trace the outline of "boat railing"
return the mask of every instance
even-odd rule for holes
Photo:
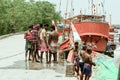
[[[90,20],[79,20],[79,22],[97,22],[108,23],[106,21],[98,19],[92,19]]]

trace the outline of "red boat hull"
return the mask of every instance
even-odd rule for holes
[[[100,22],[78,22],[74,24],[78,32],[81,37],[82,41],[87,42],[94,42],[97,47],[98,48],[94,48],[94,50],[99,51],[105,51],[106,50],[106,46],[108,41],[109,33],[109,24]]]

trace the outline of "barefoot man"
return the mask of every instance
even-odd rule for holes
[[[32,48],[31,50],[32,40],[31,42],[32,38],[32,33],[31,32],[32,28],[32,24],[31,27],[30,25],[28,30],[24,35],[24,39],[26,39],[26,43],[25,48],[26,51],[25,56],[25,61],[27,61],[27,57],[29,54],[29,56],[28,60],[32,60],[30,58],[31,54],[32,50],[31,52]]]
[[[92,50],[91,49],[87,49],[86,53],[84,53],[82,58],[84,63],[84,65],[83,69],[82,74],[85,75],[85,80],[89,80],[90,76],[91,78],[92,72],[92,65],[96,66],[96,65],[92,60],[92,55],[91,57]],[[83,80],[82,78],[81,80]]]
[[[77,42],[75,42],[74,45],[75,46],[74,51],[74,67],[76,74],[77,72],[77,78],[79,75],[79,62],[80,58],[78,53],[79,51],[79,43]]]
[[[50,46],[50,49],[49,54],[50,52],[49,57],[49,63],[51,63],[51,55],[53,55],[54,61],[55,62],[57,62],[57,48],[58,38],[58,34],[55,30],[55,27],[53,26],[52,25],[51,30],[53,32],[50,33],[48,42]]]
[[[39,62],[38,59],[39,59],[38,48],[38,32],[40,25],[38,24],[34,25],[33,24],[33,28],[31,32],[32,32],[32,51],[33,49],[32,54],[33,59],[32,62],[36,62],[34,61]]]
[[[47,36],[47,30],[46,32],[48,25],[44,25],[46,26],[41,26],[40,32],[39,35],[40,40],[39,38],[40,42],[40,47],[41,55],[40,60],[42,64],[43,54],[45,51],[46,55],[46,63],[48,63],[48,49],[49,51],[48,47]]]

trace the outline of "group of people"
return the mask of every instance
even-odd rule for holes
[[[64,50],[60,51],[61,54],[67,52],[68,52],[68,56],[67,56],[69,59],[69,56],[72,52],[73,56],[74,57],[70,57],[73,58],[72,61],[69,62],[72,62],[74,65],[74,71],[76,74],[79,80],[84,80],[82,79],[87,80],[89,80],[92,74],[92,66],[96,66],[96,64],[92,61],[92,57],[91,53],[92,55],[92,50],[93,46],[89,44],[84,44],[82,45],[82,49],[79,48],[79,42],[75,41],[77,42],[75,42],[72,44],[71,45],[71,46]]]
[[[55,30],[55,26],[51,26],[49,32],[48,30],[48,26],[50,25],[46,24],[44,25],[42,24],[37,24],[29,26],[28,31],[26,31],[26,34],[25,32],[24,37],[26,41],[25,49],[26,51],[25,55],[25,59],[26,61],[28,60],[32,60],[32,62],[41,62],[42,64],[43,60],[43,53],[47,54],[46,55],[46,63],[51,63],[51,58],[53,54],[54,63],[55,62],[57,62],[57,48],[58,38],[58,34]]]
[[[42,64],[43,60],[43,54],[45,51],[46,57],[46,63],[51,63],[51,58],[53,54],[53,61],[56,62],[57,62],[57,57],[58,45],[59,47],[58,42],[58,36],[59,38],[57,31],[55,30],[55,26],[51,26],[49,31],[47,30],[49,29],[47,29],[49,25],[48,24],[44,25],[40,24],[35,24],[37,25],[31,25],[28,30],[25,34],[26,44],[26,49],[25,60],[31,60],[32,58],[32,62],[41,62]],[[69,58],[69,55],[72,50],[73,52],[73,60],[72,58],[74,65],[74,70],[77,75],[78,76],[80,80],[89,80],[90,76],[91,78],[92,70],[92,66],[93,66],[97,65],[92,61],[92,55],[91,57],[92,50],[92,46],[90,45],[84,44],[82,47],[82,49],[79,48],[79,42],[75,41],[77,42],[70,43],[69,47],[63,50],[59,50],[59,54],[68,54],[65,59]],[[85,79],[84,77],[85,74]]]

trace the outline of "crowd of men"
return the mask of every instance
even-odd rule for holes
[[[49,31],[47,30],[49,29],[47,29],[49,25],[48,24],[44,25],[40,24],[35,24],[37,25],[31,25],[28,30],[25,34],[26,43],[26,47],[25,60],[28,61],[26,60],[32,60],[32,62],[41,62],[42,64],[43,60],[43,53],[47,54],[46,55],[46,62],[47,64],[51,63],[51,58],[53,54],[53,61],[56,62],[57,62],[57,58],[58,46],[59,46],[58,44],[58,40],[59,36],[56,30],[55,31],[55,26],[51,26]],[[74,65],[74,70],[77,75],[78,76],[80,80],[89,80],[90,76],[91,78],[92,70],[92,65],[95,66],[96,64],[92,61],[92,57],[91,55],[92,51],[92,47],[91,45],[83,44],[82,49],[79,48],[79,44],[76,40],[76,42],[73,42],[73,44],[69,44],[71,45],[66,49],[62,50],[59,50],[59,54],[63,54],[67,52],[68,56],[67,54],[66,60],[69,57],[70,51],[73,51],[73,62],[72,62]],[[85,74],[85,79],[84,77]],[[39,52],[40,50],[40,54]],[[28,56],[28,59],[27,58]]]
[[[32,59],[32,62],[41,62],[42,64],[43,60],[43,53],[47,54],[46,55],[46,63],[51,63],[51,58],[52,56],[50,55],[53,55],[54,59],[54,62],[57,62],[57,50],[58,36],[57,32],[55,30],[55,26],[51,26],[50,29],[50,31],[46,31],[49,29],[47,29],[49,25],[47,23],[46,25],[40,24],[35,24],[37,25],[33,25],[29,26],[29,28],[27,32],[25,33],[25,37],[24,37],[26,40],[26,44],[25,48],[26,48],[25,60],[27,61],[27,56],[29,61],[30,60]],[[40,55],[39,53],[40,50]]]

